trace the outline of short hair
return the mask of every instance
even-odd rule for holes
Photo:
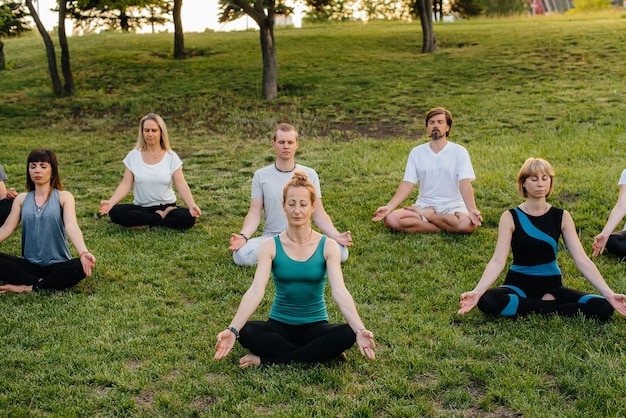
[[[51,168],[51,175],[50,184],[53,189],[64,190],[58,173],[58,164],[56,155],[53,151],[45,149],[35,149],[28,155],[26,169],[26,188],[28,192],[35,190],[35,185],[29,174],[29,167],[31,163],[36,163],[41,162],[50,164]]]
[[[541,174],[545,174],[549,175],[551,180],[549,189],[546,195],[547,198],[552,194],[554,187],[554,183],[555,171],[552,165],[544,159],[540,158],[531,158],[526,159],[519,172],[517,177],[518,193],[523,197],[527,197],[527,193],[523,185],[526,179],[532,176],[538,176]]]
[[[297,142],[299,135],[297,129],[292,125],[288,123],[280,123],[275,129],[273,133],[272,140],[272,141],[276,141],[278,131],[287,132],[295,132],[296,140]]]
[[[428,126],[429,121],[433,116],[442,114],[445,115],[447,124],[450,129],[451,129],[453,123],[453,119],[450,111],[442,107],[435,107],[427,112],[425,119],[425,126]],[[446,136],[450,135],[449,134],[449,132],[450,131],[446,132]]]
[[[160,142],[161,148],[165,150],[171,150],[171,146],[170,144],[169,137],[166,125],[162,117],[157,114],[153,113],[149,113],[143,117],[140,122],[139,127],[138,137],[135,149],[146,149],[147,145],[144,139],[143,134],[143,129],[145,121],[150,120],[155,121],[158,125],[161,131],[161,135]]]
[[[295,171],[290,181],[284,186],[283,193],[283,206],[286,202],[287,193],[290,188],[301,187],[305,187],[309,191],[311,203],[315,202],[317,198],[317,192],[315,186],[310,182],[306,173],[302,171]]]

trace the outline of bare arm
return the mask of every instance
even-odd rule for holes
[[[564,211],[562,223],[562,232],[564,241],[567,248],[573,259],[576,266],[581,273],[609,302],[620,314],[626,315],[626,296],[615,294],[605,281],[598,269],[585,252],[578,237],[572,217],[567,211]]]
[[[507,258],[510,252],[512,237],[513,232],[515,228],[512,216],[507,210],[501,216],[498,229],[498,237],[495,250],[491,259],[488,263],[478,283],[472,291],[463,293],[460,298],[460,308],[457,314],[465,314],[475,307],[481,297],[491,285],[493,285],[506,265]]]
[[[601,233],[596,236],[592,245],[593,252],[592,254],[594,257],[599,255],[603,252],[610,235],[616,228],[626,214],[626,185],[620,185],[620,190],[617,202],[612,210],[606,223]]]
[[[331,289],[333,299],[337,305],[340,311],[356,335],[357,340],[361,353],[371,359],[375,359],[375,355],[374,350],[375,346],[373,333],[366,329],[358,314],[356,306],[352,297],[345,285],[342,273],[340,261],[341,260],[338,244],[331,239],[327,239],[324,248],[324,255],[326,259],[327,272],[328,282]]]
[[[387,205],[379,207],[376,211],[372,221],[375,222],[379,221],[383,219],[388,215],[398,206],[407,199],[410,194],[413,190],[415,184],[406,181],[402,181],[398,187],[394,195]]]
[[[480,226],[483,219],[480,212],[476,206],[472,184],[470,179],[461,179],[459,182],[459,190],[466,206],[469,212],[470,219],[473,224]]]
[[[314,221],[320,231],[340,244],[344,246],[353,246],[350,230],[343,233],[339,233],[323,206],[322,199],[318,198],[313,216]]]
[[[109,200],[104,200],[100,202],[100,208],[99,213],[102,215],[108,214],[111,208],[114,206],[125,197],[127,196],[131,189],[134,180],[134,176],[132,172],[127,168],[126,168],[121,182],[116,189],[112,196]]]
[[[230,351],[234,345],[236,339],[235,334],[228,329],[231,327],[238,331],[242,329],[250,317],[256,310],[263,298],[264,294],[271,272],[272,261],[275,255],[276,249],[274,240],[268,239],[261,244],[259,251],[258,263],[253,281],[250,287],[243,296],[237,311],[228,328],[218,334],[217,339],[215,359],[220,359],[226,356]]]
[[[178,168],[173,175],[173,181],[176,188],[181,198],[189,209],[190,213],[192,217],[199,217],[201,214],[201,210],[195,202],[193,198],[192,193],[184,177],[183,173],[182,168]]]
[[[60,203],[63,209],[63,222],[68,237],[79,254],[80,260],[83,267],[83,270],[86,276],[91,276],[92,270],[95,265],[96,259],[88,250],[84,242],[82,232],[78,225],[75,210],[75,201],[72,194],[66,191],[60,191],[59,194]]]
[[[248,238],[251,238],[256,231],[261,221],[261,216],[263,208],[263,198],[252,198],[248,212],[244,220],[243,225],[240,231],[243,234]],[[230,244],[229,249],[234,251],[239,249],[244,246],[247,241],[247,239],[236,233],[232,233],[230,239]]]

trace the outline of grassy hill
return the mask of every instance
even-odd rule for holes
[[[512,321],[488,318],[477,311],[457,317],[458,295],[473,287],[494,250],[499,214],[520,202],[515,186],[516,172],[528,156],[546,157],[557,169],[555,193],[549,202],[571,212],[587,252],[617,199],[619,174],[626,166],[621,152],[626,133],[626,19],[619,10],[601,15],[466,21],[434,25],[440,51],[423,56],[419,23],[347,24],[276,30],[280,99],[269,103],[261,99],[261,56],[257,32],[186,34],[185,42],[193,57],[179,62],[171,58],[172,34],[142,35],[103,34],[69,39],[77,94],[67,98],[52,97],[42,41],[36,35],[4,41],[9,69],[0,73],[0,161],[9,175],[8,185],[24,190],[25,156],[35,146],[56,150],[65,187],[75,195],[79,220],[88,246],[98,259],[94,275],[68,292],[0,296],[0,416],[312,416],[377,417],[452,416],[601,417],[626,415],[622,397],[626,391],[623,317],[604,324],[582,318],[532,317]],[[294,365],[239,371],[236,360],[247,352],[238,345],[225,361],[212,360],[216,334],[228,324],[255,270],[234,266],[228,247],[229,233],[238,232],[248,207],[252,172],[273,160],[268,137],[278,121],[295,123],[301,134],[298,161],[315,168],[320,175],[325,207],[339,230],[351,230],[355,241],[343,273],[366,325],[376,333],[378,360],[369,363],[353,348],[346,363],[318,366]],[[486,222],[473,236],[392,234],[371,219],[376,208],[389,200],[401,179],[409,149],[424,141],[423,117],[428,108],[445,105],[455,116],[451,139],[469,149],[477,176],[473,189]],[[185,176],[203,213],[196,227],[184,233],[157,230],[129,231],[97,215],[99,200],[110,197],[122,176],[122,158],[134,146],[139,118],[150,111],[160,113],[167,122],[173,148],[183,158]],[[623,262],[604,255],[595,261],[614,291],[626,292]],[[559,261],[566,285],[592,291],[562,246]],[[18,230],[0,246],[2,252],[20,255],[20,235]],[[271,285],[255,318],[266,319],[273,294]],[[329,298],[331,321],[342,318]]]

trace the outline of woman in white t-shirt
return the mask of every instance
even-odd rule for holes
[[[159,115],[151,113],[141,119],[136,147],[124,158],[125,171],[121,182],[110,199],[100,202],[100,215],[109,214],[111,221],[120,225],[135,228],[147,226],[181,229],[190,229],[201,214],[201,210],[196,204],[182,171],[182,162],[178,156],[171,148],[165,123]],[[131,190],[133,186],[134,204],[118,204]],[[176,206],[176,196],[172,188],[173,183],[187,207]]]
[[[592,247],[593,251],[592,256],[597,256],[603,252],[605,248],[611,253],[619,257],[626,257],[626,226],[623,231],[613,232],[618,225],[626,215],[626,168],[622,173],[618,183],[620,191],[619,192],[618,200],[611,212],[604,228],[595,238]]]

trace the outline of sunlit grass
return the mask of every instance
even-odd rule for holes
[[[345,24],[276,31],[281,97],[273,103],[260,100],[261,57],[255,32],[188,34],[184,41],[196,56],[183,62],[171,59],[172,35],[101,35],[70,39],[77,96],[55,100],[51,94],[43,46],[38,36],[3,41],[11,69],[0,73],[0,161],[10,177],[8,184],[23,190],[26,154],[34,147],[50,147],[58,153],[64,185],[76,196],[79,221],[89,248],[99,258],[94,276],[64,294],[1,295],[0,411],[7,416],[481,416],[624,416],[626,409],[619,401],[625,390],[624,321],[619,317],[604,325],[591,320],[531,317],[514,321],[486,318],[477,311],[460,318],[455,315],[460,293],[474,286],[494,248],[499,214],[519,202],[515,189],[515,174],[526,157],[540,156],[552,161],[558,173],[552,203],[571,211],[586,249],[603,225],[617,196],[617,181],[624,166],[621,145],[626,137],[626,21],[617,9],[612,14],[470,21],[435,25],[440,52],[420,55],[420,23]],[[365,322],[375,333],[379,345],[377,362],[369,363],[353,348],[346,363],[312,367],[297,365],[238,371],[237,360],[246,351],[239,347],[223,362],[212,361],[215,334],[228,324],[255,269],[235,267],[227,247],[229,233],[238,231],[248,206],[253,170],[272,162],[269,134],[278,121],[292,121],[302,131],[298,161],[316,168],[321,178],[325,206],[339,230],[351,230],[356,243],[343,272]],[[401,179],[409,149],[423,141],[423,114],[436,104],[448,107],[455,117],[452,140],[468,147],[478,179],[474,182],[477,203],[486,220],[473,236],[392,234],[370,221],[376,207],[387,202]],[[111,196],[123,173],[122,159],[135,142],[138,119],[150,110],[164,115],[174,148],[184,160],[185,176],[203,213],[197,225],[185,233],[158,230],[128,231],[97,216],[98,201]],[[626,291],[623,262],[602,256],[596,262],[613,289]],[[592,291],[562,247],[560,261],[567,285]],[[0,246],[3,252],[20,254],[20,238],[17,232]],[[273,291],[272,285],[255,318],[267,317]],[[331,320],[342,320],[337,308],[329,301]]]

